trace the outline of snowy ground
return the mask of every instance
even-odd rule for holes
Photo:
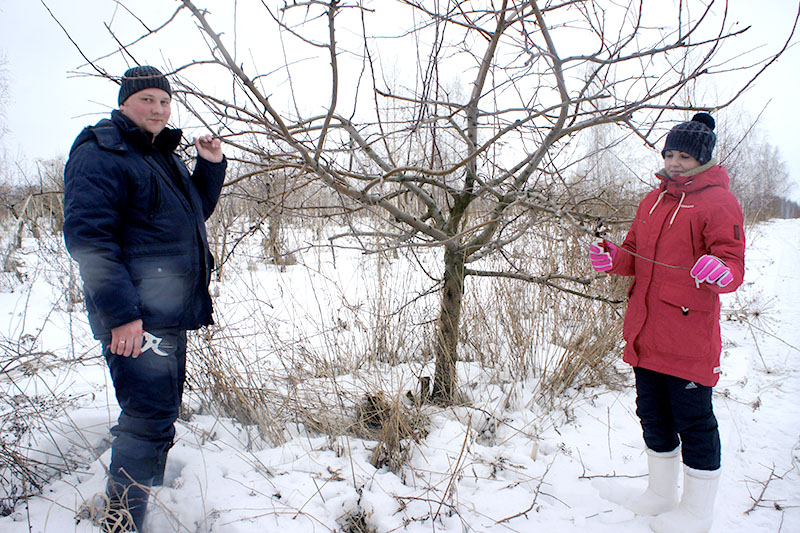
[[[288,441],[280,447],[254,447],[239,425],[203,414],[179,423],[177,442],[169,457],[165,485],[156,492],[148,521],[150,532],[289,532],[361,531],[346,525],[347,517],[360,513],[373,532],[531,531],[616,533],[649,531],[648,520],[600,498],[597,487],[615,475],[619,482],[645,487],[646,462],[630,384],[621,391],[602,389],[571,391],[559,409],[548,412],[533,401],[533,385],[488,376],[473,364],[462,364],[460,382],[473,403],[467,407],[425,409],[430,419],[429,434],[411,448],[410,464],[398,474],[371,466],[369,459],[374,443],[352,437],[328,438],[287,426]],[[760,314],[723,322],[723,374],[714,398],[723,444],[723,471],[712,532],[740,533],[800,531],[800,333],[800,220],[768,222],[749,232],[745,286],[722,302],[724,310],[761,309]],[[63,371],[55,360],[48,371],[46,357],[38,358],[35,371],[22,364],[10,371],[3,360],[2,389],[7,398],[19,398],[21,412],[27,412],[25,402],[62,398],[46,424],[51,436],[32,443],[29,456],[46,462],[70,461],[70,471],[48,485],[43,494],[20,504],[0,521],[1,532],[88,532],[97,530],[87,521],[74,519],[80,504],[104,487],[103,464],[108,464],[107,433],[117,413],[104,365],[97,356]],[[4,337],[24,340],[26,331],[36,335],[44,313],[62,298],[43,275],[28,292],[0,292]],[[43,352],[68,345],[74,354],[96,349],[77,313],[57,312],[61,318],[48,317],[48,331],[40,337]],[[306,295],[293,294],[293,302],[313,304]],[[89,461],[95,448],[102,453],[99,460]]]

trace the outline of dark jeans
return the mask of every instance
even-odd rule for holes
[[[636,377],[637,401],[637,413],[641,422],[645,443],[652,451],[665,452],[673,450],[680,444],[684,464],[697,470],[717,470],[721,463],[721,448],[717,421],[714,415],[712,405],[712,388],[679,378],[637,367],[633,369]]]
[[[178,330],[162,330],[148,332],[162,339],[156,349],[149,349],[135,358],[112,354],[106,347],[110,343],[103,339],[104,354],[109,368],[117,399],[122,411],[115,426],[111,430],[113,437],[108,492],[112,499],[121,500],[131,513],[137,530],[141,530],[147,504],[148,488],[162,483],[167,454],[172,445],[175,432],[174,423],[178,417],[185,378],[186,332]]]

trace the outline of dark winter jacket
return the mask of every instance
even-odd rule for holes
[[[624,324],[624,337],[627,342],[624,359],[629,364],[711,386],[718,382],[720,369],[720,293],[735,291],[743,282],[745,241],[742,212],[738,202],[729,190],[729,178],[724,168],[713,161],[690,172],[688,176],[668,178],[665,170],[656,174],[662,185],[647,195],[639,205],[635,219],[620,250],[616,253],[611,273],[635,277],[629,291],[629,301]],[[724,288],[708,283],[696,284],[689,271],[698,259],[705,254],[713,255],[723,260],[733,273],[733,281]]]
[[[70,253],[80,266],[91,328],[97,338],[105,337],[114,328],[142,318],[144,330],[164,328],[195,329],[211,323],[212,307],[208,289],[213,260],[208,247],[204,223],[214,210],[222,187],[227,162],[213,163],[198,157],[194,172],[191,176],[182,161],[173,153],[181,138],[181,130],[165,129],[153,140],[119,111],[113,111],[111,117],[83,130],[73,144],[65,170],[65,240]]]

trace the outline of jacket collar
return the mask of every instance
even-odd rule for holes
[[[718,164],[717,159],[712,159],[711,161],[688,172],[684,175],[673,178],[669,177],[665,169],[662,169],[656,173],[656,177],[661,181],[660,189],[670,195],[679,196],[683,193],[688,193],[698,191],[709,187],[718,186],[728,190],[730,184],[730,180],[724,168]]]
[[[172,153],[178,146],[182,136],[182,129],[165,128],[151,141],[149,135],[138,127],[134,122],[118,110],[113,110],[111,116],[111,120],[119,129],[126,141],[140,149],[154,149],[166,153]],[[99,136],[97,141],[103,146]]]

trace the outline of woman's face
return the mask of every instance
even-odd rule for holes
[[[664,155],[665,168],[670,178],[673,177],[684,175],[689,171],[700,166],[700,164],[692,155],[675,150],[667,150]]]

